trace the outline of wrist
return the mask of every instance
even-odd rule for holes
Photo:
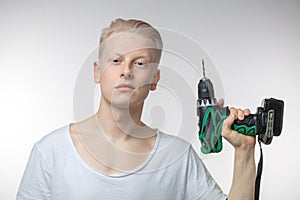
[[[239,164],[243,164],[246,165],[252,163],[252,165],[255,165],[254,158],[255,147],[253,147],[249,145],[241,147],[236,147],[235,150],[235,161],[239,163]]]

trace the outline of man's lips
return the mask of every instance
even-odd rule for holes
[[[118,85],[114,88],[119,89],[131,89],[131,90],[135,89],[132,85],[128,84],[120,84]]]

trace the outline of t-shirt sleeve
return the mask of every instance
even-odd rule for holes
[[[51,180],[52,178],[47,161],[47,160],[44,155],[43,155],[39,149],[38,143],[36,143],[33,148],[32,150],[24,173],[18,190],[16,199],[19,200],[33,200],[41,199],[45,200],[47,199],[51,199]]]
[[[186,189],[186,199],[200,200],[225,200],[227,197],[213,178],[209,172],[200,158],[195,151],[192,146],[190,146],[187,170],[188,170],[188,175]]]

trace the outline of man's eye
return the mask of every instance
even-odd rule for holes
[[[112,62],[114,64],[119,64],[121,62],[120,59],[113,59]]]
[[[145,67],[146,65],[146,63],[141,61],[138,61],[134,62],[134,65],[140,67]]]

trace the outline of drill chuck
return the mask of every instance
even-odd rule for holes
[[[198,107],[214,105],[217,105],[217,101],[215,97],[214,96],[214,90],[212,82],[208,78],[204,77],[199,81],[198,88]]]

